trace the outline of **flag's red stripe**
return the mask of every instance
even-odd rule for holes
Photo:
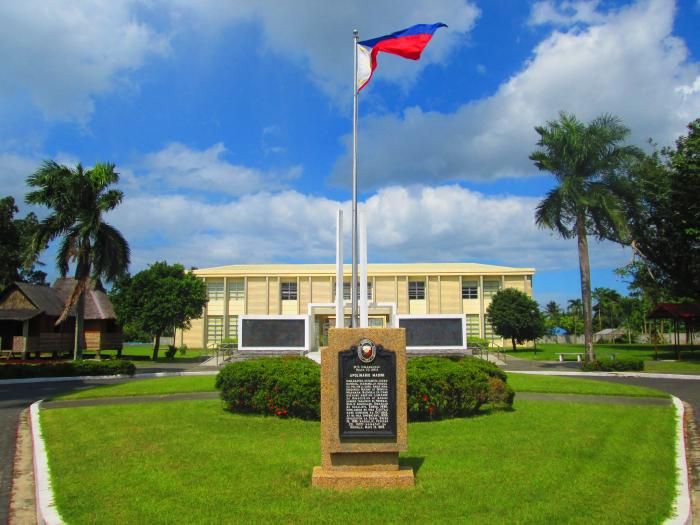
[[[423,50],[432,38],[432,34],[419,34],[384,40],[378,43],[372,48],[371,55],[371,68],[373,71],[376,67],[377,57],[378,52],[384,52],[397,55],[408,59],[417,60],[419,59]]]

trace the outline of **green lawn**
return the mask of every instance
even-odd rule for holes
[[[346,523],[350,520],[357,523],[569,523],[660,524],[670,512],[674,493],[674,414],[671,406],[628,406],[525,401],[516,401],[515,409],[471,418],[409,425],[409,449],[401,461],[418,469],[416,488],[376,492],[340,493],[310,487],[311,469],[320,462],[319,423],[257,416],[233,415],[222,410],[220,401],[212,400],[43,410],[41,414],[58,508],[68,524],[177,523]]]
[[[139,361],[151,362],[153,350],[152,344],[143,344],[141,345],[124,345],[122,352],[122,359],[131,360],[136,362],[137,366]],[[158,362],[170,362],[174,361],[179,362],[199,362],[202,356],[209,355],[213,352],[200,349],[188,349],[184,355],[177,351],[173,360],[166,359],[165,354],[168,348],[167,345],[161,345],[159,349],[159,355]],[[103,357],[116,357],[118,350],[103,350],[100,352]],[[86,357],[93,357],[94,352],[86,353]]]
[[[613,383],[591,379],[564,377],[522,374],[509,372],[508,377],[508,382],[516,392],[564,393],[569,394],[649,397],[669,397],[669,394],[650,388]]]
[[[145,379],[136,379],[117,384],[91,387],[58,396],[54,399],[78,399],[167,394],[215,391],[215,376],[191,376]],[[528,392],[560,393],[602,395],[646,396],[653,397],[669,397],[665,393],[649,388],[611,383],[589,379],[531,375],[512,373],[508,373],[508,381],[515,391]]]
[[[695,372],[700,373],[700,349],[696,345],[694,350],[684,350],[681,354],[681,361],[675,361],[676,356],[672,345],[658,346],[658,353],[654,351],[654,346],[645,344],[595,344],[594,348],[597,358],[607,358],[614,354],[619,358],[633,358],[645,360],[645,367],[646,371],[683,372]],[[558,353],[584,352],[584,346],[579,344],[569,344],[539,343],[535,352],[532,348],[522,348],[514,352],[508,349],[507,354],[515,357],[539,360],[549,360],[554,361],[558,360]],[[660,366],[657,360],[673,360]],[[575,356],[564,356],[572,360]]]

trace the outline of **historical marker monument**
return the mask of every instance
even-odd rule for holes
[[[414,473],[410,467],[401,467],[398,460],[399,452],[407,450],[406,350],[405,352],[405,329],[367,328],[331,328],[329,332],[329,346],[321,351],[321,466],[314,468],[312,482],[314,486],[341,489],[364,487],[380,488],[410,487],[414,485]]]

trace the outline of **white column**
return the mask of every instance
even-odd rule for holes
[[[368,328],[368,307],[367,272],[367,239],[366,216],[365,210],[362,210],[359,215],[359,238],[360,292],[360,299],[359,303],[360,317],[360,327],[364,328]]]
[[[343,214],[342,209],[338,209],[337,218],[336,256],[336,328],[344,328],[344,311],[343,288]]]

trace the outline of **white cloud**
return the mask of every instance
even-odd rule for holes
[[[122,230],[132,245],[134,271],[156,260],[178,261],[188,266],[204,267],[227,264],[273,262],[333,262],[335,245],[335,213],[340,206],[346,215],[346,246],[349,246],[350,203],[289,191],[251,194],[226,203],[212,203],[180,195],[128,195],[123,204],[112,213],[109,220]],[[533,220],[533,210],[539,199],[507,196],[487,196],[456,186],[392,188],[383,189],[362,204],[368,213],[369,259],[373,262],[470,261],[550,269],[577,268],[576,242],[563,240],[536,227]],[[597,246],[592,242],[593,266],[619,266],[626,261],[624,251],[608,244]]]
[[[3,22],[3,29],[0,33],[0,52],[2,67],[0,82],[0,94],[6,101],[29,96],[34,104],[49,118],[86,121],[93,111],[95,95],[111,90],[117,85],[128,83],[128,72],[140,67],[149,56],[168,52],[167,38],[139,19],[136,14],[137,3],[130,1],[94,0],[87,2],[79,0],[25,0],[0,2],[0,18]]]
[[[605,112],[620,116],[633,133],[631,140],[641,145],[650,137],[662,144],[670,143],[700,111],[700,91],[696,90],[700,77],[699,62],[690,62],[684,42],[672,35],[674,4],[665,0],[645,0],[602,16],[603,22],[588,27],[554,32],[536,47],[531,58],[517,74],[502,84],[493,96],[463,105],[453,113],[428,112],[416,107],[406,109],[402,115],[376,115],[362,119],[360,125],[360,168],[366,188],[384,184],[417,182],[433,184],[451,180],[482,180],[531,174],[535,169],[527,156],[535,149],[536,137],[534,126],[557,117],[559,110],[572,112],[585,122]],[[350,170],[350,136],[342,139],[348,147],[333,169],[333,179],[343,184]]]
[[[269,189],[279,189],[292,180],[300,175],[302,170],[300,166],[295,166],[282,172],[268,172],[244,166],[231,164],[224,157],[227,151],[223,143],[218,143],[205,150],[196,150],[179,143],[171,143],[161,150],[144,156],[139,166],[147,172],[144,176],[136,177],[131,173],[127,173],[126,181],[133,188],[165,188],[171,191],[186,189],[213,194],[240,195],[251,193],[264,186]]]
[[[352,29],[358,28],[361,40],[380,36],[419,23],[444,22],[450,27],[438,32],[419,62],[415,63],[385,55],[381,56],[382,66],[381,81],[398,81],[410,85],[427,65],[444,62],[451,51],[463,43],[479,14],[478,8],[472,3],[465,0],[434,0],[427,2],[408,0],[402,1],[399,8],[394,0],[365,0],[349,2],[330,2],[323,0],[297,0],[293,2],[261,2],[257,0],[175,0],[163,2],[175,21],[190,26],[198,19],[200,28],[210,34],[215,29],[224,30],[234,24],[253,21],[259,23],[262,29],[261,38],[269,51],[291,59],[308,69],[311,80],[336,100],[347,103],[348,80],[352,74]]]
[[[529,23],[535,25],[546,24],[550,24],[566,26],[581,23],[589,24],[603,22],[605,17],[597,11],[599,0],[577,1],[563,1],[558,4],[551,0],[540,1],[535,3],[532,8]]]

